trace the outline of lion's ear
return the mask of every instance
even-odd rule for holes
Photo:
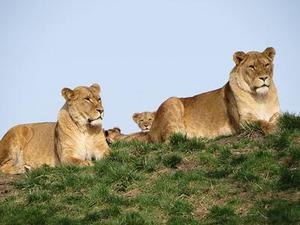
[[[114,127],[113,129],[119,133],[121,133],[121,129],[118,127]]]
[[[273,61],[274,57],[276,53],[275,49],[273,47],[269,47],[265,49],[263,53],[264,54]]]
[[[100,85],[96,83],[95,83],[91,85],[90,88],[92,92],[96,95],[99,95],[101,90]]]
[[[74,91],[68,88],[63,88],[61,92],[62,95],[65,99],[67,101],[71,100],[74,96]]]
[[[132,117],[132,118],[136,123],[138,121],[140,114],[138,113],[134,113]]]
[[[233,59],[236,65],[238,65],[245,59],[247,55],[246,53],[242,51],[237,51],[239,52],[235,52],[233,56]]]

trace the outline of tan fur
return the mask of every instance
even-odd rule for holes
[[[121,133],[121,129],[117,127],[112,128],[107,130],[105,130],[105,134],[106,140],[108,144],[111,144],[118,140],[120,140],[126,137],[127,136]]]
[[[153,121],[155,117],[155,113],[157,112],[143,112],[141,113],[134,113],[132,117],[135,123],[138,125],[142,132],[148,132],[150,129],[152,125]]]
[[[149,142],[149,132],[138,132],[134,133],[127,135],[126,136],[123,140],[128,141],[136,141],[145,142]]]
[[[121,133],[121,132],[120,128],[116,127],[113,128],[105,131],[106,141],[107,139],[108,144],[111,144],[119,140],[130,141],[134,141],[148,142],[149,140],[148,132],[139,132],[126,135]]]
[[[263,52],[250,52],[246,53],[237,51],[234,55],[235,66],[231,72],[229,82],[223,87],[219,89],[187,98],[180,98],[172,97],[162,103],[157,112],[149,134],[151,141],[167,141],[172,133],[182,133],[190,137],[202,137],[211,138],[222,135],[231,135],[237,132],[242,127],[244,123],[255,122],[259,122],[266,133],[275,131],[278,118],[280,111],[278,98],[276,88],[273,82],[273,59],[276,51],[272,48],[268,48]]]
[[[10,129],[4,136],[0,143],[0,170],[5,173],[14,174],[24,173],[26,170],[36,168],[44,164],[51,166],[54,166],[58,164],[58,160],[57,156],[55,152],[54,142],[55,136],[55,129],[56,123],[37,123],[33,124],[19,125]]]
[[[100,87],[96,83],[90,87],[78,87],[73,90],[66,88],[62,89],[62,94],[67,101],[60,111],[57,123],[39,123],[20,125],[10,129],[3,138],[0,143],[0,170],[5,173],[12,173],[10,174],[23,173],[27,169],[33,169],[45,164],[51,166],[55,166],[66,163],[82,165],[91,165],[90,159],[100,159],[110,151],[105,139],[101,124],[103,116],[103,109],[102,104],[99,100]]]

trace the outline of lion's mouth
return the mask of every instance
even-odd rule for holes
[[[88,119],[88,122],[91,123],[94,121],[101,120],[103,119],[101,115],[95,119]]]
[[[262,85],[262,86],[255,88],[255,92],[260,95],[264,95],[263,96],[267,94],[269,91],[269,85],[265,84]]]
[[[263,84],[262,86],[254,88],[257,89],[264,88],[265,87],[269,88],[270,86],[271,85]]]

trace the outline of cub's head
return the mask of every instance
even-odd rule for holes
[[[88,87],[81,86],[77,87],[73,90],[66,88],[62,88],[62,94],[66,101],[68,107],[68,111],[72,119],[77,123],[81,125],[101,126],[104,114],[104,110],[102,104],[100,96],[100,86],[97,84],[93,84],[92,86]]]
[[[236,65],[231,74],[230,80],[235,80],[238,86],[242,89],[252,94],[261,95],[266,95],[269,91],[270,88],[273,84],[273,61],[275,54],[275,48],[270,47],[261,52],[251,52],[245,53],[240,51],[235,53],[233,57],[234,61]]]
[[[156,112],[144,112],[140,113],[134,113],[132,117],[135,123],[137,123],[137,124],[142,131],[143,132],[148,132],[150,129],[152,125]]]
[[[109,129],[104,131],[107,143],[110,144],[111,144],[116,141],[119,140],[122,135],[121,133],[121,129],[117,127],[113,127],[115,128]]]

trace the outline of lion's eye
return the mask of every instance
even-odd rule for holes
[[[153,119],[149,118],[149,122],[150,121]]]
[[[271,65],[268,63],[264,65],[266,66],[264,67],[269,67]]]
[[[101,97],[100,98],[99,96],[98,101],[101,101]]]
[[[255,66],[253,65],[249,65],[249,67],[251,70],[255,70]]]
[[[140,120],[140,122],[144,122],[144,120]]]
[[[88,97],[83,99],[87,101],[90,102],[90,98]]]

